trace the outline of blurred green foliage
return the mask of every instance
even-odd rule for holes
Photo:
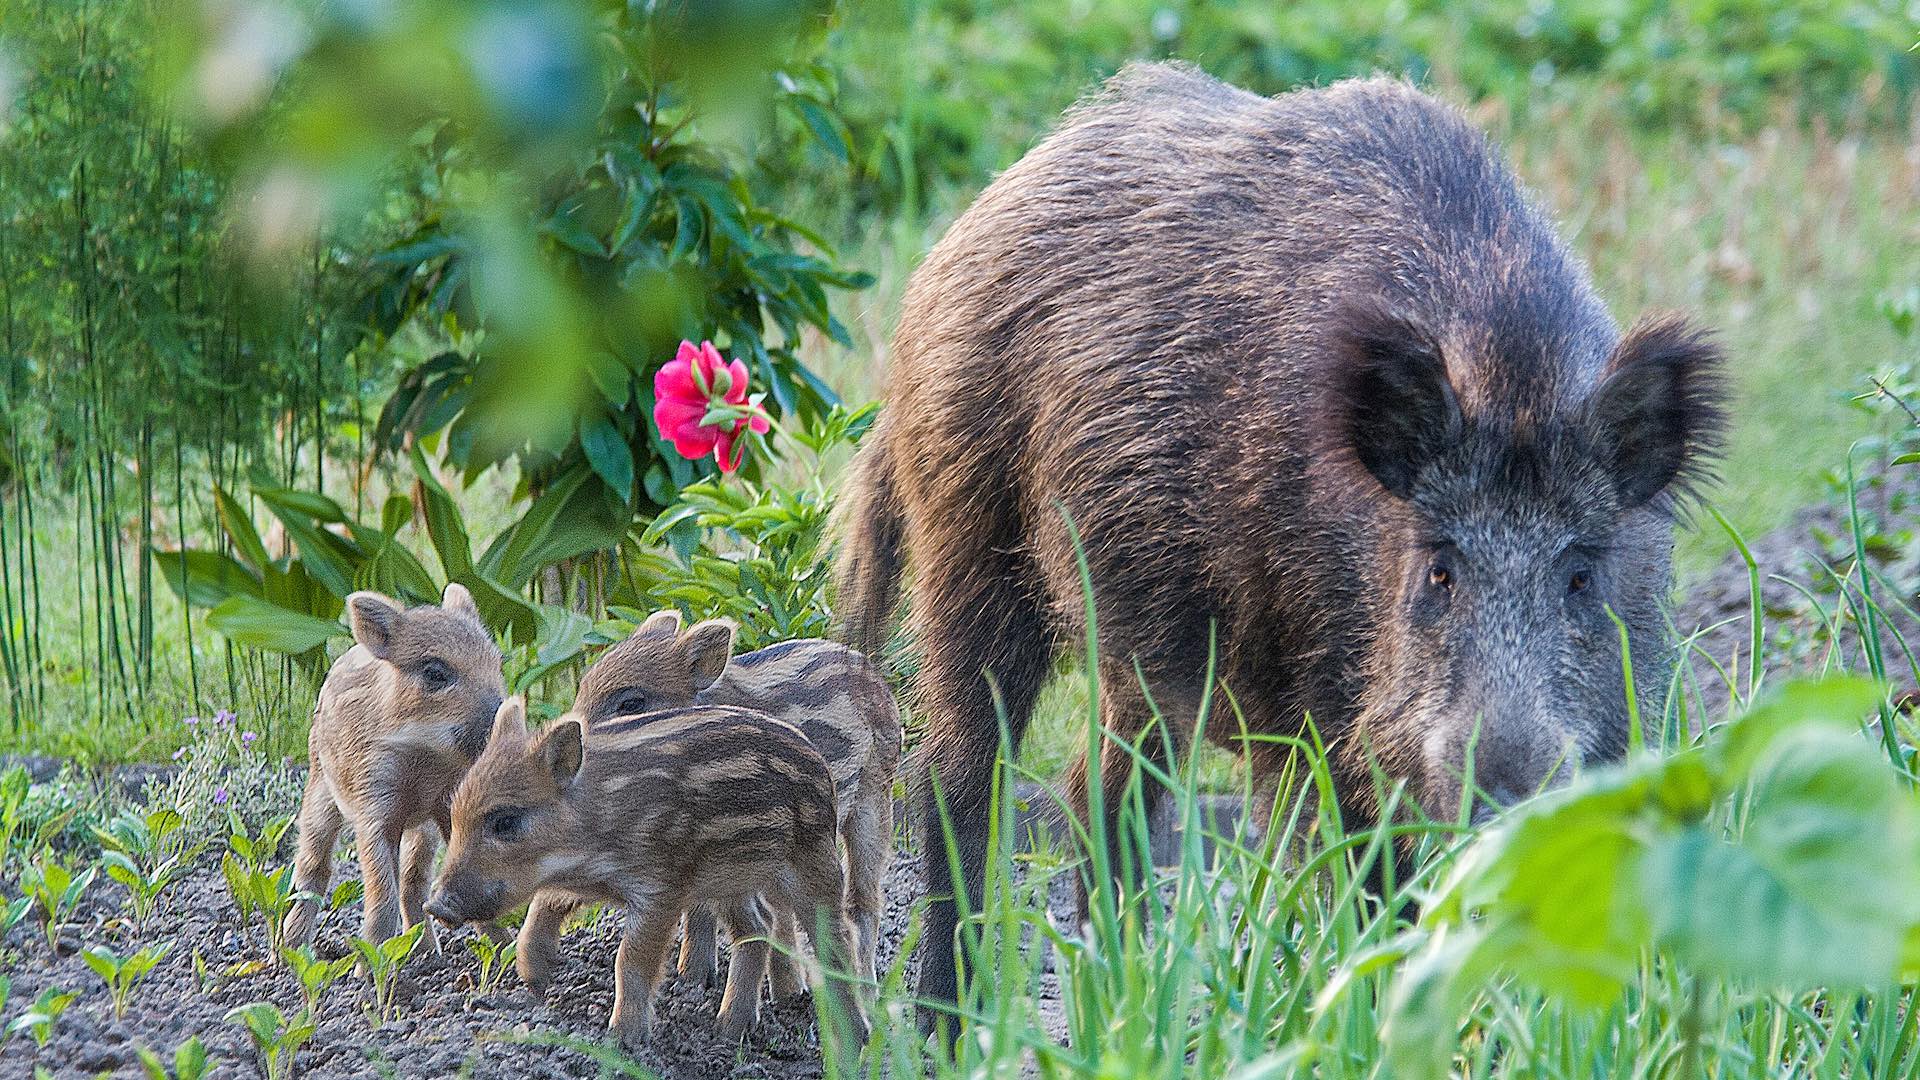
[[[577,499],[599,505],[601,517],[649,515],[709,467],[678,459],[653,432],[651,375],[684,339],[710,339],[749,366],[779,413],[814,418],[835,403],[833,392],[794,356],[806,329],[850,347],[848,335],[829,310],[827,290],[864,287],[867,278],[838,270],[822,238],[756,201],[729,145],[760,109],[777,108],[818,116],[816,55],[834,13],[830,2],[784,5],[665,2],[422,3],[370,10],[350,5],[278,13],[259,33],[192,39],[173,78],[236,156],[235,176],[255,175],[253,233],[270,250],[288,220],[316,225],[376,213],[391,239],[364,258],[356,334],[376,346],[406,331],[423,336],[430,355],[403,368],[372,433],[376,453],[426,439],[469,479],[509,458],[518,462],[521,495],[586,478]],[[216,74],[280,69],[269,91]]]
[[[1362,3],[1274,3],[1256,0],[876,0],[836,30],[826,58],[843,79],[835,102],[847,125],[860,185],[849,207],[917,205],[948,186],[969,190],[1017,158],[1074,99],[1130,59],[1186,59],[1227,81],[1264,94],[1379,72],[1401,74],[1448,88],[1465,101],[1497,100],[1516,112],[1598,94],[1619,99],[1626,114],[1646,127],[1750,128],[1781,116],[1903,120],[1920,85],[1920,63],[1912,53],[1920,18],[1906,0],[1609,0],[1580,4],[1525,0],[1374,0]],[[816,165],[830,167],[838,158],[815,148],[805,151]],[[792,162],[768,168],[768,176],[793,175]],[[768,148],[778,154],[801,146],[790,140]]]

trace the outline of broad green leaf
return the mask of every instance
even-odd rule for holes
[[[245,567],[230,557],[213,552],[190,550],[165,551],[151,550],[154,563],[176,595],[191,607],[213,607],[232,596],[242,594],[257,597],[262,595],[261,581]]]
[[[415,475],[420,482],[429,537],[441,561],[443,569],[451,580],[461,580],[473,567],[470,541],[457,503],[434,474],[417,442],[412,449],[411,461]]]
[[[582,448],[591,466],[613,491],[625,498],[631,495],[634,478],[632,449],[605,415],[581,420],[579,435]]]
[[[1882,701],[1883,691],[1875,682],[1851,676],[1835,676],[1817,680],[1797,680],[1774,686],[1742,716],[1726,727],[1712,743],[1716,770],[1725,784],[1738,784],[1778,736],[1787,729],[1806,723],[1817,723],[1844,730],[1858,728]]]
[[[214,491],[216,511],[220,523],[242,558],[257,572],[262,572],[272,561],[246,509],[223,488],[216,486]]]
[[[208,613],[206,620],[208,625],[238,644],[294,655],[309,652],[335,637],[346,636],[349,631],[341,624],[282,608],[255,597],[237,595],[228,598]]]

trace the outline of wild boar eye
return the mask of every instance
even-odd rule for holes
[[[453,681],[453,673],[448,666],[437,660],[429,660],[420,668],[420,678],[427,691],[438,691],[447,688]]]
[[[1567,590],[1569,595],[1575,595],[1585,592],[1591,584],[1591,572],[1585,569],[1577,569],[1568,576]]]
[[[615,713],[619,715],[629,715],[647,712],[648,699],[645,693],[638,691],[628,691],[621,694],[615,701]]]
[[[1428,584],[1432,587],[1438,589],[1450,589],[1453,581],[1453,576],[1449,567],[1441,563],[1434,563],[1428,570]]]
[[[515,808],[493,810],[488,813],[484,821],[485,832],[492,838],[509,841],[516,839],[525,823],[525,811]]]

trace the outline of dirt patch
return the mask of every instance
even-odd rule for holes
[[[1866,641],[1849,507],[1837,502],[1804,507],[1789,524],[1748,544],[1760,571],[1763,625],[1762,670],[1770,680],[1840,668],[1867,671]],[[1907,650],[1920,651],[1920,511],[1920,468],[1897,468],[1861,492],[1860,503],[1874,605],[1875,635],[1885,659],[1889,679],[1903,689],[1916,681]],[[1752,666],[1751,580],[1745,563],[1736,551],[1690,587],[1674,612],[1674,624],[1684,634],[1699,630],[1692,666],[1695,683],[1711,716],[1725,700],[1723,670],[1744,688]]]
[[[31,918],[8,937],[12,988],[4,1015],[17,1016],[48,986],[79,993],[42,1049],[25,1033],[0,1046],[0,1078],[31,1077],[37,1065],[58,1077],[139,1076],[138,1049],[145,1046],[168,1060],[177,1045],[197,1034],[221,1065],[209,1074],[222,1079],[261,1076],[249,1039],[225,1014],[238,1005],[269,1000],[291,1014],[302,1001],[296,982],[283,967],[222,974],[261,959],[265,951],[258,922],[243,929],[214,854],[203,854],[136,936],[124,922],[124,890],[102,878],[94,884],[63,936],[63,955],[52,964]],[[298,1053],[298,1075],[323,1080],[370,1077],[570,1078],[608,1076],[606,1030],[613,994],[612,966],[623,918],[607,910],[596,921],[570,929],[563,941],[552,994],[536,1005],[510,971],[488,995],[474,991],[480,965],[467,946],[473,929],[442,934],[444,955],[438,962],[422,954],[400,975],[391,1019],[377,1023],[365,979],[349,972],[321,998],[315,1035]],[[714,1032],[721,988],[669,978],[659,990],[655,1039],[630,1061],[663,1077],[691,1080],[742,1077],[796,1080],[823,1075],[810,997],[763,1008],[761,1023],[742,1046],[726,1045]],[[101,943],[124,955],[144,944],[174,941],[173,951],[133,994],[125,1018],[115,1020],[106,987],[77,954],[82,947]],[[878,961],[883,974],[895,962],[919,888],[920,860],[902,852],[889,871]],[[357,905],[323,915],[315,948],[322,957],[345,957],[360,915]],[[1058,1022],[1056,985],[1050,974],[1043,983],[1042,1008]],[[1055,917],[1065,919],[1070,909],[1070,890],[1053,890]],[[196,953],[208,974],[204,986],[196,972]],[[337,864],[346,877],[355,873],[350,859]]]
[[[122,920],[123,889],[102,879],[93,886],[63,941],[72,950],[51,964],[37,929],[23,923],[4,944],[20,956],[7,970],[13,982],[7,1014],[18,1014],[47,986],[80,992],[42,1049],[23,1033],[0,1050],[0,1077],[28,1077],[38,1065],[58,1076],[138,1075],[137,1048],[148,1047],[166,1056],[190,1035],[198,1035],[222,1064],[215,1077],[255,1077],[254,1053],[244,1031],[223,1019],[233,1007],[265,999],[290,1012],[302,1000],[293,976],[282,968],[222,974],[265,955],[258,923],[243,929],[214,854],[201,856],[190,877],[173,888],[137,938]],[[438,962],[422,953],[399,977],[391,1019],[378,1023],[364,979],[349,973],[320,999],[316,1033],[298,1054],[299,1075],[321,1079],[371,1076],[584,1077],[603,1075],[600,1061],[583,1049],[552,1043],[602,1043],[612,1000],[612,965],[622,918],[612,911],[567,933],[548,1001],[535,1005],[510,972],[490,994],[474,991],[480,964],[467,948],[471,929],[441,935],[445,952]],[[662,1075],[700,1080],[723,1077],[815,1078],[821,1071],[810,1000],[767,1007],[760,1026],[741,1047],[724,1044],[713,1033],[721,989],[668,980],[657,999],[658,1025],[653,1043],[633,1060]],[[134,992],[125,1018],[113,1020],[107,989],[76,952],[82,945],[105,944],[124,955],[144,943],[175,942],[165,962]],[[889,909],[880,948],[882,965],[892,962],[905,929],[918,863],[902,857],[888,879]],[[315,946],[322,956],[345,956],[359,917],[357,906],[324,916]],[[208,974],[204,987],[196,971],[196,953]]]

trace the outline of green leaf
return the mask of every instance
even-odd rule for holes
[[[1744,832],[1730,845],[1711,829],[1694,826],[1653,847],[1646,862],[1644,902],[1651,908],[1659,939],[1695,970],[1793,988],[1882,985],[1903,974],[1908,939],[1920,918],[1920,809],[1879,753],[1858,736],[1816,726],[1804,726],[1781,738],[1757,769]]]
[[[310,652],[332,638],[349,635],[347,629],[340,623],[321,619],[274,605],[256,597],[236,594],[209,611],[206,624],[238,644],[294,655]]]
[[[850,155],[842,124],[818,103],[806,97],[795,95],[791,99],[802,118],[821,145],[840,161],[846,162]]]
[[[606,416],[602,415],[581,421],[579,435],[582,448],[592,468],[610,488],[624,499],[630,497],[633,489],[634,470],[632,453],[625,440]]]
[[[272,560],[257,532],[250,515],[223,487],[215,486],[216,512],[220,523],[242,558],[257,572],[263,572]]]
[[[233,558],[217,553],[191,550],[163,551],[150,549],[154,563],[176,595],[191,607],[212,607],[235,595],[262,596],[261,581]]]
[[[412,449],[411,460],[414,472],[421,484],[427,526],[430,539],[448,577],[453,580],[462,580],[473,568],[470,541],[458,504],[434,474],[417,442]]]

